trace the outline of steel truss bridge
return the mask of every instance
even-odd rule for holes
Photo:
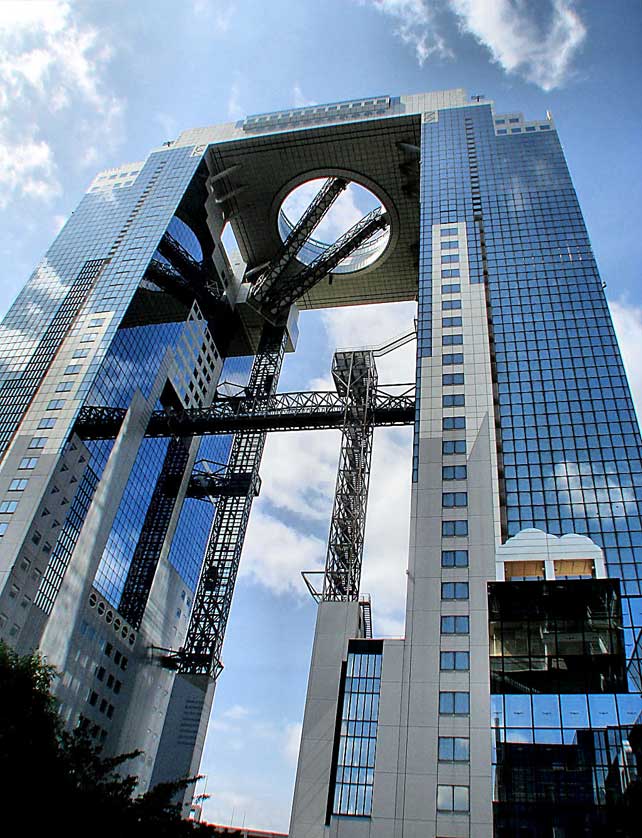
[[[251,433],[286,431],[342,429],[347,403],[346,397],[331,391],[280,392],[267,398],[257,398],[250,395],[216,397],[209,407],[161,410],[153,412],[145,433],[149,437],[186,437],[244,432]],[[411,424],[414,419],[415,403],[415,386],[410,384],[376,387],[372,396],[372,426],[390,426]],[[81,409],[74,428],[81,438],[91,440],[116,438],[128,409],[114,407],[86,406]]]

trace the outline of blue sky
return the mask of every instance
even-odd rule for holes
[[[0,0],[0,311],[4,312],[79,200],[97,170],[144,158],[149,150],[186,128],[235,120],[245,114],[370,95],[407,93],[458,87],[495,100],[497,112],[520,110],[530,119],[553,111],[607,290],[638,404],[642,404],[642,287],[639,280],[642,240],[637,228],[642,176],[639,153],[642,104],[642,8],[638,0],[300,0],[223,0],[99,0],[74,3],[63,0]],[[286,831],[315,611],[298,571],[323,563],[338,449],[335,433],[271,436],[263,468],[264,489],[254,511],[224,653],[226,668],[220,680],[203,765],[207,778],[206,818]],[[409,431],[377,431],[363,585],[374,594],[375,630],[388,635],[402,630],[409,477]],[[303,314],[301,347],[285,364],[282,389],[306,388],[328,379],[332,347],[374,342],[402,332],[413,316],[412,304],[380,310],[362,309]],[[411,380],[412,350],[381,360],[380,380]]]

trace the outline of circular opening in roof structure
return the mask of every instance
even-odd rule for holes
[[[367,215],[377,210],[386,211],[384,204],[371,190],[350,179],[347,186],[338,196],[297,255],[297,260],[306,265],[310,264]],[[327,180],[330,175],[305,181],[290,191],[282,202],[278,215],[278,230],[281,238],[284,242]],[[332,270],[332,274],[348,274],[368,268],[383,255],[390,240],[390,227],[377,231]]]

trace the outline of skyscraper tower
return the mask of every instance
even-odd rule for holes
[[[56,691],[66,724],[83,726],[110,752],[143,749],[137,771],[143,785],[198,771],[231,600],[267,432],[274,429],[340,427],[342,442],[326,569],[315,591],[318,611],[290,831],[290,836],[595,836],[624,824],[640,762],[641,520],[638,505],[642,468],[639,431],[596,264],[553,122],[496,114],[492,103],[455,90],[414,96],[378,97],[248,117],[238,123],[185,132],[141,162],[100,174],[0,326],[0,521],[1,553],[0,636],[22,651],[40,647],[61,672]],[[378,387],[375,351],[337,352],[333,367],[335,394],[280,394],[276,388],[283,355],[296,347],[298,309],[417,299],[417,392],[396,398]],[[359,591],[373,426],[415,421],[405,638],[373,639],[369,609]],[[351,182],[371,191],[377,205],[336,241],[322,242],[314,231]],[[303,183],[319,179],[318,192],[298,219],[287,216],[287,198]],[[242,258],[230,261],[221,242],[227,225],[234,230]],[[230,392],[220,382],[241,376],[244,387]]]

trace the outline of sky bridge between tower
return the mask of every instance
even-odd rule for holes
[[[158,410],[152,413],[146,432],[147,437],[185,437],[242,432],[253,433],[284,431],[340,429],[343,425],[347,399],[333,391],[304,391],[276,394],[267,398],[248,395],[217,397],[209,407]],[[372,417],[373,427],[411,425],[415,417],[415,384],[382,385],[376,388],[373,401]],[[74,429],[82,439],[93,440],[116,438],[127,413],[126,408],[95,406],[85,406],[80,410]]]

